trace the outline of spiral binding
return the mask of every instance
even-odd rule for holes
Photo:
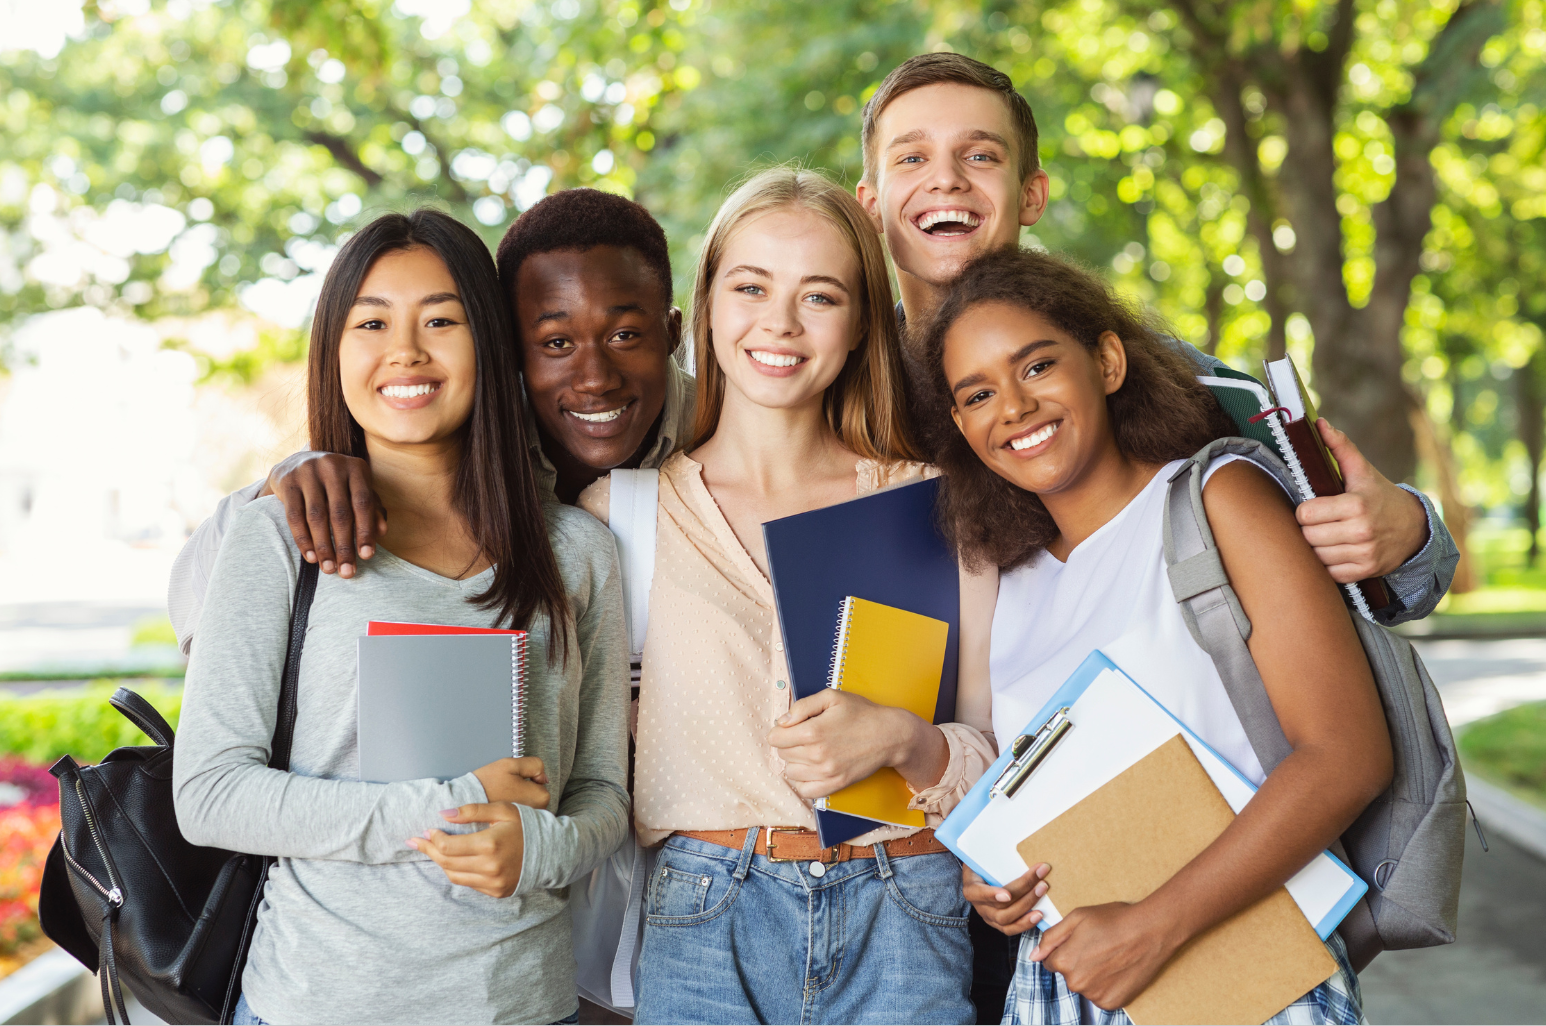
[[[1303,498],[1315,497],[1310,484],[1302,463],[1290,442],[1280,417],[1269,416],[1264,419],[1268,424],[1293,481]],[[1354,606],[1356,611],[1366,619],[1373,621],[1373,614],[1357,583],[1346,583],[1341,586]]]
[[[854,606],[854,596],[846,596],[840,604],[839,619],[833,646],[831,668],[829,674],[828,687],[841,689],[841,677],[847,644],[847,633]]]
[[[514,757],[520,758],[526,755],[526,739],[525,724],[527,668],[527,632],[522,631],[512,634],[512,752]]]

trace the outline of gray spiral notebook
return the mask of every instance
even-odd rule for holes
[[[526,668],[526,633],[364,635],[358,639],[357,715],[360,780],[387,782],[430,778],[450,780],[502,758],[525,755],[524,715]]]

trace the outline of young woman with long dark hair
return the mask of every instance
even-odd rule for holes
[[[258,499],[240,513],[219,553],[190,661],[174,768],[178,823],[193,843],[280,857],[268,880],[244,977],[237,1022],[553,1022],[575,1013],[574,965],[563,889],[625,837],[627,669],[615,551],[607,531],[579,510],[540,502],[524,431],[513,328],[487,248],[471,230],[434,209],[378,218],[345,243],[326,276],[312,328],[307,397],[312,447],[366,458],[393,528],[388,545],[351,580],[325,575],[318,582],[300,667],[298,712],[289,772],[267,769],[293,597],[302,561],[277,498]],[[534,757],[501,760],[449,781],[363,782],[357,779],[355,640],[370,619],[520,628],[530,632],[526,731]]]
[[[1214,843],[1143,901],[1069,910],[1059,924],[1042,932],[1033,903],[1056,884],[1056,867],[1040,866],[1005,888],[989,887],[966,870],[966,894],[992,925],[1024,937],[1003,1020],[1010,1023],[1127,1022],[1121,1010],[1191,938],[1273,891],[1336,839],[1387,785],[1393,769],[1390,740],[1371,672],[1336,585],[1305,540],[1286,495],[1266,473],[1235,456],[1214,462],[1202,497],[1227,574],[1253,627],[1248,644],[1293,752],[1268,775],[1263,772],[1215,667],[1185,625],[1165,571],[1162,533],[1167,480],[1183,460],[1234,429],[1187,363],[1095,275],[1044,253],[1006,251],[980,258],[964,270],[929,330],[926,345],[937,413],[945,417],[937,458],[945,476],[942,519],[965,561],[1002,571],[991,635],[992,718],[999,738],[1013,737],[1095,648],[1106,653],[1261,789]],[[1358,983],[1336,934],[1327,943],[1339,970],[1270,1022],[1358,1022],[1361,1017]]]

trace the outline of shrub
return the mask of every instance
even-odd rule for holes
[[[118,682],[98,680],[82,690],[41,692],[27,695],[0,695],[0,755],[12,754],[45,767],[67,753],[82,762],[96,762],[116,747],[151,744],[148,738],[107,702]],[[177,723],[183,692],[159,682],[137,681],[130,686],[161,712],[174,729]]]
[[[1467,766],[1496,781],[1533,795],[1537,802],[1546,802],[1546,701],[1521,705],[1468,725],[1459,733],[1458,744]]]
[[[60,818],[57,791],[52,777],[41,767],[29,765],[16,758],[0,759],[0,781],[19,788],[28,796],[19,803],[0,809],[0,960],[17,956],[21,949],[42,937],[37,917],[38,896],[46,857],[60,829]]]

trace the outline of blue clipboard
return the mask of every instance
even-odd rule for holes
[[[1022,733],[1032,736],[1060,710],[1073,705],[1097,677],[1109,670],[1120,673],[1171,719],[1189,740],[1216,756],[1223,765],[1254,793],[1258,787],[1197,735],[1106,655],[1098,650],[1091,653],[1027,724]],[[961,847],[963,833],[990,805],[992,788],[1014,761],[1010,744],[1005,744],[1005,750],[936,831],[936,837],[990,885],[1002,886],[1007,882],[996,878]],[[1366,883],[1331,852],[1326,854],[1348,877],[1347,891],[1314,925],[1317,934],[1325,941],[1369,888]]]

